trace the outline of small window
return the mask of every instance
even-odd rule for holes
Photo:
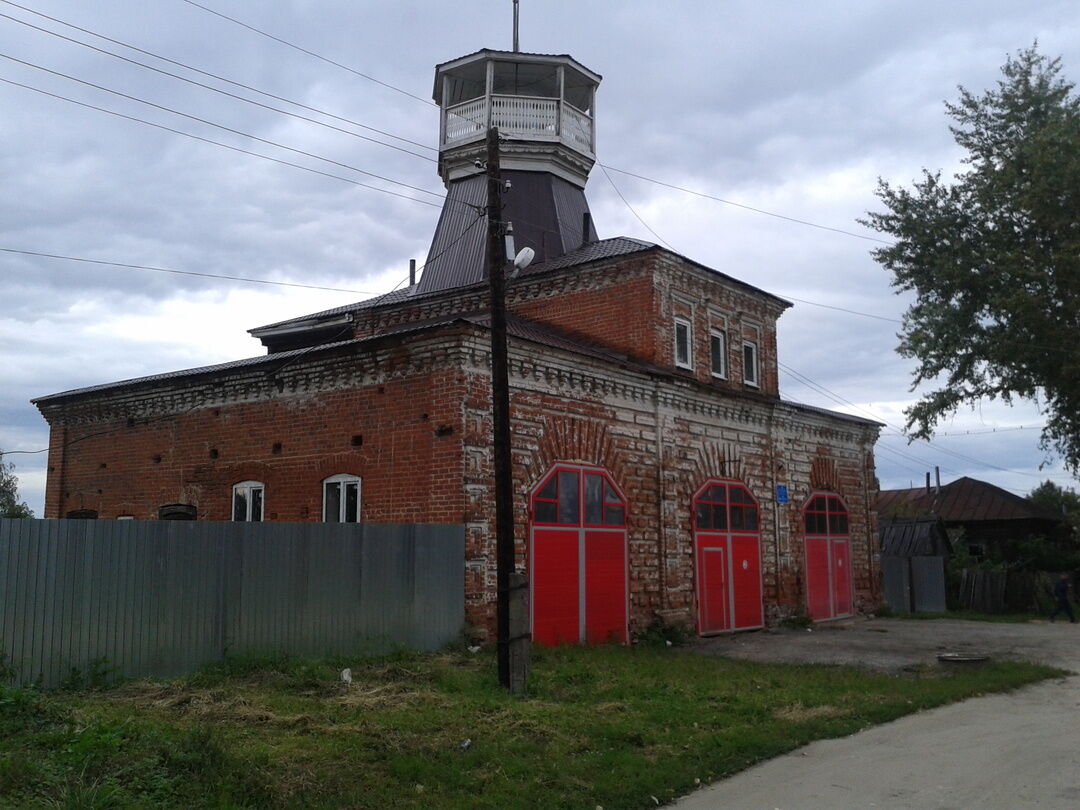
[[[726,380],[727,374],[726,349],[726,334],[718,330],[714,330],[710,332],[710,349],[711,371],[713,377]]]
[[[743,346],[743,367],[744,381],[748,386],[759,387],[758,348],[757,344],[752,341],[744,341]]]
[[[323,483],[323,498],[324,502],[323,515],[324,522],[337,523],[360,523],[360,502],[361,478],[352,475],[340,474],[326,478]]]
[[[262,483],[254,481],[244,481],[233,486],[233,521],[258,522],[263,521],[264,487]]]
[[[692,369],[691,350],[692,341],[691,338],[691,325],[689,321],[677,317],[674,322],[675,358],[675,365],[681,368]]]
[[[133,520],[135,519],[133,515],[121,515],[117,516],[116,520]]]

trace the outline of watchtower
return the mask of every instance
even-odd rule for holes
[[[546,55],[485,49],[437,66],[432,97],[440,107],[439,172],[448,192],[419,287],[422,293],[477,282],[486,278],[485,230],[476,224],[477,208],[486,204],[485,141],[489,127],[499,128],[501,174],[510,187],[503,197],[504,219],[513,223],[517,246],[534,248],[537,262],[553,259],[596,238],[584,190],[595,156],[595,95],[602,77],[567,55]]]

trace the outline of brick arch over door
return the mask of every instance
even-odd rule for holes
[[[850,534],[847,506],[839,496],[832,492],[816,492],[811,494],[803,510],[805,571],[807,612],[813,620],[825,620],[849,616],[853,613]]]
[[[628,638],[627,501],[605,469],[573,463],[557,462],[530,493],[530,537],[528,558],[532,636],[538,644],[627,642]]]
[[[693,498],[693,513],[698,633],[703,635],[762,627],[764,623],[760,555],[759,511],[757,502],[746,486],[739,481],[712,479],[698,489]]]
[[[548,472],[557,462],[570,461],[601,466],[617,480],[622,480],[624,476],[624,452],[610,435],[606,424],[601,421],[569,417],[559,418],[548,417],[544,419],[543,432],[530,466],[533,473]]]

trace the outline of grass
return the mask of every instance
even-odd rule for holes
[[[511,699],[495,685],[493,656],[455,651],[423,656],[402,654],[378,660],[232,659],[175,682],[130,682],[110,689],[45,693],[30,689],[0,689],[0,806],[55,808],[202,807],[503,808],[651,808],[693,788],[819,738],[839,736],[913,712],[987,692],[1004,690],[1063,673],[1033,664],[999,662],[978,671],[944,674],[932,670],[898,677],[839,667],[767,665],[710,658],[672,648],[568,648],[535,651],[528,699]],[[339,670],[351,666],[353,683],[341,683]]]
[[[993,623],[1028,623],[1035,620],[1046,619],[1045,615],[1033,613],[1008,613],[996,614],[984,613],[972,610],[954,610],[956,611],[900,613],[893,614],[894,618],[920,620],[947,619],[988,622]]]

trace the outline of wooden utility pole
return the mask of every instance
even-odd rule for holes
[[[502,185],[497,127],[490,127],[487,134],[488,222],[487,264],[489,279],[491,322],[491,347],[496,556],[497,570],[497,648],[499,683],[514,693],[525,692],[525,665],[521,654],[511,655],[511,646],[527,640],[522,622],[523,612],[520,605],[512,611],[511,600],[522,601],[524,594],[520,577],[515,575],[515,559],[507,346],[505,300],[505,272],[507,261],[504,238],[505,230],[502,220]],[[512,612],[517,620],[512,628]]]

